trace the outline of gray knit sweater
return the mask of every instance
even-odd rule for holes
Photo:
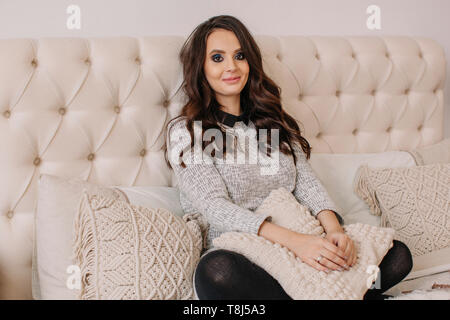
[[[209,154],[203,153],[203,161],[194,161],[194,151],[189,157],[185,157],[186,169],[180,165],[180,159],[176,157],[181,151],[189,149],[191,141],[190,135],[187,129],[185,119],[179,118],[169,124],[167,132],[167,140],[169,160],[174,171],[180,193],[180,202],[185,214],[192,213],[200,213],[205,217],[209,224],[205,242],[205,249],[212,247],[212,240],[227,231],[239,231],[257,234],[262,223],[266,220],[271,221],[271,212],[256,216],[253,212],[269,194],[272,190],[283,187],[292,192],[298,201],[309,208],[314,216],[324,209],[333,210],[336,214],[341,225],[343,221],[335,204],[330,198],[327,192],[312,170],[301,147],[294,144],[293,148],[296,155],[296,166],[292,157],[279,152],[278,166],[275,174],[264,173],[261,169],[265,164],[248,162],[243,164],[220,162]],[[252,122],[237,121],[233,123],[228,121],[227,124],[219,123],[228,133],[237,137],[248,129],[256,127]],[[238,146],[236,150],[248,155],[250,149]]]

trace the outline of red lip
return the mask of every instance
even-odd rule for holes
[[[229,81],[238,79],[241,77],[237,76],[239,77],[234,77],[223,79],[225,81]]]

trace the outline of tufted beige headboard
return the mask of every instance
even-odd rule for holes
[[[172,173],[165,165],[162,150],[164,124],[179,112],[184,99],[181,90],[177,92],[182,80],[178,52],[185,38],[173,36],[133,38],[126,37],[81,39],[76,38],[0,40],[0,298],[31,298],[31,260],[33,236],[33,219],[37,196],[37,183],[40,173],[79,178],[106,185],[173,185]],[[443,139],[443,93],[446,65],[443,49],[433,40],[422,38],[396,37],[279,37],[257,36],[263,55],[266,72],[282,87],[283,107],[301,123],[314,152],[352,153],[410,149],[435,143]]]

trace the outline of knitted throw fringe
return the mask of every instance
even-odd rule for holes
[[[82,196],[74,223],[74,230],[76,231],[74,237],[74,254],[73,259],[80,262],[81,276],[81,290],[79,290],[78,299],[82,299],[90,300],[99,298],[97,290],[98,286],[96,276],[98,263],[97,259],[98,255],[96,229],[93,225],[95,222],[91,208],[87,208],[90,214],[89,216],[81,214],[85,208],[84,207],[88,202],[88,197],[85,190],[83,190]]]

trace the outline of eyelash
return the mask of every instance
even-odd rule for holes
[[[222,62],[220,61],[216,61],[215,58],[215,57],[220,56],[221,56],[220,54],[216,54],[212,56],[211,59],[215,62]],[[238,55],[242,55],[242,59],[238,59],[241,60],[245,59],[244,54],[242,52],[238,52],[237,56]]]

